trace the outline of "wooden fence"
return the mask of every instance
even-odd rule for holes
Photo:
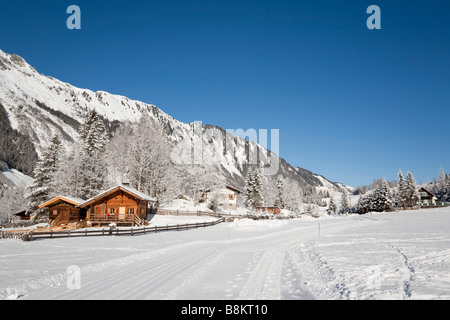
[[[165,215],[186,216],[207,216],[221,218],[242,218],[242,216],[240,215],[235,215],[228,213],[209,212],[205,211],[197,210],[198,211],[180,210],[176,210],[158,209],[156,213],[158,215]]]
[[[210,212],[198,210],[194,211],[184,210],[173,210],[161,209],[157,209],[156,215],[165,215],[186,216],[207,216],[220,217],[220,214],[215,212]]]
[[[87,229],[83,230],[77,230],[57,231],[35,232],[31,231],[27,233],[27,240],[44,239],[52,239],[65,238],[78,237],[101,236],[117,236],[126,235],[130,236],[167,231],[178,231],[198,228],[216,225],[225,221],[225,218],[221,218],[211,222],[179,224],[175,225],[158,226],[156,225],[151,227],[147,226],[137,228],[125,229],[99,229],[91,230]]]

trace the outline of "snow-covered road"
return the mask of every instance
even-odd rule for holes
[[[202,229],[177,232],[168,232],[131,237],[75,238],[27,242],[0,240],[0,299],[12,298],[27,299],[255,299],[450,299],[450,208],[413,211],[321,219],[307,219],[260,221],[243,220]],[[66,271],[69,266],[76,266],[81,272],[79,289],[69,289],[67,283],[74,276]]]

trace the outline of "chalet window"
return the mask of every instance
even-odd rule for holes
[[[110,211],[110,215],[114,215],[115,213],[115,208],[111,208]]]
[[[231,200],[235,200],[235,195],[233,194],[231,195],[229,195],[229,199]]]
[[[134,214],[135,210],[134,208],[130,208],[129,210],[129,214]]]

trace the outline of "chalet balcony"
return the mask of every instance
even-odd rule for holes
[[[136,215],[134,214],[111,214],[107,215],[90,215],[89,220],[93,226],[98,225],[98,226],[107,225],[114,223],[117,225],[123,225],[140,226],[145,224],[145,222]]]

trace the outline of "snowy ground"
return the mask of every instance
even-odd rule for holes
[[[211,227],[186,231],[165,232],[140,236],[77,238],[23,242],[16,240],[0,240],[0,299],[14,298],[25,299],[290,299],[450,299],[450,208],[433,209],[320,219],[269,220],[257,221],[244,219]],[[78,266],[81,272],[79,289],[68,289],[67,280],[73,280],[73,274],[67,272],[69,266]]]

